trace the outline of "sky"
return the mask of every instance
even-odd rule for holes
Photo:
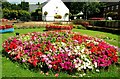
[[[35,4],[39,2],[42,3],[48,0],[25,0],[23,1],[28,2],[31,4],[35,3],[33,4]],[[24,0],[6,0],[11,3],[19,3]],[[116,2],[120,1],[120,0],[99,0],[102,2]],[[87,0],[64,0],[64,2],[68,2],[77,1],[75,2],[84,1],[89,1]],[[96,0],[90,0],[94,2]]]
[[[35,3],[35,4],[39,2],[42,3],[48,0],[25,0],[23,1],[28,2],[32,4]],[[13,3],[19,3],[24,0],[7,0],[8,2]]]

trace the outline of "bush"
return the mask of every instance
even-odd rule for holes
[[[29,21],[31,16],[29,12],[24,10],[15,10],[3,9],[3,18],[10,19],[15,19],[13,18],[20,19],[22,21]]]
[[[77,19],[73,21],[73,24],[76,24],[85,26],[89,26],[89,22],[79,19]]]
[[[88,20],[89,23],[94,26],[107,27],[119,27],[120,20],[104,20],[102,21],[98,20],[100,21],[96,20]]]
[[[4,9],[2,10],[3,12],[3,17],[7,19],[10,19],[10,10],[8,9]]]
[[[84,29],[85,30],[87,28],[81,25],[79,25],[78,24],[77,29]]]
[[[35,21],[41,21],[42,19],[42,13],[40,9],[36,9],[36,11],[31,13],[32,20]]]
[[[31,16],[29,12],[24,10],[19,10],[18,13],[19,19],[22,21],[29,21]]]

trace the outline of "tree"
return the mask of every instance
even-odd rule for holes
[[[11,4],[8,2],[2,2],[2,9],[7,8],[7,9],[11,9]]]
[[[86,2],[84,5],[82,10],[86,17],[90,16],[94,16],[100,13],[102,7],[106,6],[105,5],[104,3],[96,2]]]
[[[94,2],[65,2],[65,4],[69,9],[71,14],[74,15],[75,15],[82,11],[84,15],[85,16],[87,16],[85,18],[89,16],[95,16],[101,12],[101,8],[105,6],[105,4],[101,2],[97,1],[99,0],[94,0]]]
[[[6,8],[5,8],[1,11],[3,11],[3,17],[7,19],[10,19],[10,10]]]
[[[24,10],[29,11],[29,2],[21,2],[20,6],[22,10]]]
[[[27,11],[23,10],[19,10],[18,13],[19,18],[18,16],[18,18],[22,21],[29,21],[31,17],[30,13]]]
[[[33,20],[37,21],[42,20],[42,14],[41,9],[36,9],[34,13],[33,11],[31,14],[32,20]]]

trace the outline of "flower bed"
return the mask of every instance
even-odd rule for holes
[[[46,30],[72,30],[73,26],[69,25],[61,25],[49,24],[50,25],[46,25]]]
[[[81,35],[78,33],[67,31],[59,31],[61,32],[55,31],[51,31],[42,33],[38,32],[35,32],[22,35],[15,37],[11,37],[7,39],[9,40],[4,41],[3,46],[3,47],[7,53],[8,53],[10,58],[12,58],[12,59],[36,68],[44,68],[49,70],[62,71],[67,71],[71,73],[74,71],[79,72],[84,72],[87,70],[93,70],[98,69],[104,67],[108,67],[112,64],[117,62],[118,60],[117,52],[117,48],[111,45],[100,39],[87,36],[83,35]]]
[[[0,33],[11,32],[15,31],[14,30],[13,26],[11,25],[7,25],[3,26],[0,26]]]

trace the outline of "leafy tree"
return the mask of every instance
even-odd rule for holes
[[[88,16],[92,16],[90,17],[95,16],[98,14],[99,15],[101,11],[101,8],[105,6],[105,4],[101,2],[101,3],[97,0],[93,1],[95,2],[65,2],[66,5],[69,9],[71,14],[74,15],[75,15],[82,11],[84,15],[85,17],[86,15],[86,19]]]
[[[28,11],[29,9],[29,2],[21,2],[21,4],[20,5],[22,10],[24,10]]]
[[[16,10],[10,10],[10,16],[9,14],[10,18],[10,19],[14,19],[18,17],[18,11]]]
[[[82,10],[86,17],[91,16],[95,16],[96,15],[97,17],[97,13],[98,15],[101,11],[101,8],[105,6],[105,4],[104,3],[96,2],[87,2],[83,5],[83,9]]]
[[[3,11],[3,17],[7,19],[11,18],[10,17],[10,10],[6,8],[4,8]]]
[[[19,18],[18,16],[18,18],[22,21],[29,21],[31,17],[30,13],[27,11],[23,10],[19,10],[18,13]]]
[[[2,9],[7,8],[7,9],[11,9],[11,4],[8,2],[2,2]]]
[[[21,6],[20,8],[19,3],[18,5],[14,4],[11,4],[11,9],[14,10],[21,10]]]
[[[34,13],[33,11],[31,14],[32,20],[33,20],[37,21],[42,20],[42,14],[41,9],[36,9]]]

